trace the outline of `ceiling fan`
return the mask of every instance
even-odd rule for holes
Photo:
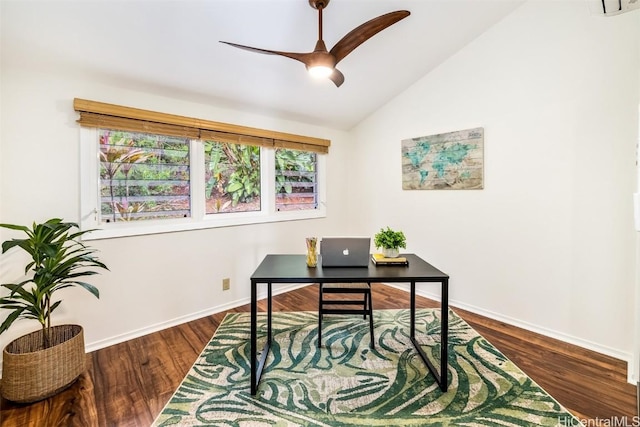
[[[310,6],[319,11],[319,36],[313,52],[305,53],[286,52],[263,49],[223,41],[219,42],[235,47],[259,53],[284,56],[304,63],[311,74],[318,77],[328,77],[338,88],[344,81],[344,76],[335,66],[357,47],[381,31],[410,15],[409,11],[403,10],[391,12],[377,17],[357,27],[344,36],[330,51],[327,50],[322,34],[323,27],[322,22],[322,10],[328,6],[330,0],[309,0]]]

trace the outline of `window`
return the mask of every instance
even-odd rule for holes
[[[261,210],[261,173],[260,146],[234,144],[223,142],[205,141],[204,147],[205,155],[205,186],[206,214],[214,214],[228,212],[248,212]]]
[[[158,135],[105,130],[100,130],[98,135],[99,141],[100,177],[100,213],[103,222],[111,222],[184,217],[191,216],[190,207],[190,165],[189,158],[190,148],[188,139]]]
[[[326,213],[324,201],[324,160],[329,141],[198,120],[198,127],[176,125],[175,120],[186,118],[136,110],[134,114],[129,114],[127,107],[112,106],[91,101],[76,100],[74,106],[80,111],[82,168],[81,173],[81,227],[97,229],[88,238],[103,238],[275,221],[324,217]],[[119,117],[79,109],[83,102],[95,109],[122,108],[127,115],[152,114],[169,118],[169,123],[151,122],[139,118]],[[242,131],[247,134],[234,133],[227,130]]]
[[[276,210],[281,211],[316,209],[318,206],[317,181],[317,153],[296,150],[284,149],[277,149],[275,153],[276,169],[275,180],[276,178]]]

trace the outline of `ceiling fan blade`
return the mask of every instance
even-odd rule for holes
[[[335,87],[340,87],[344,81],[345,79],[343,74],[336,68],[334,68],[332,73],[328,78],[337,86]]]
[[[329,0],[309,0],[311,6],[319,11],[319,37],[313,52],[303,53],[277,51],[242,45],[224,41],[219,42],[241,49],[257,53],[282,56],[290,58],[303,63],[312,74],[326,76],[323,71],[334,71],[327,77],[339,88],[343,83],[346,77],[334,66],[361,44],[378,33],[410,15],[409,11],[403,10],[387,13],[364,23],[347,33],[328,53],[322,37],[322,9],[327,6]]]
[[[347,34],[331,49],[330,54],[334,56],[336,60],[336,64],[340,61],[360,45],[381,31],[403,19],[410,15],[410,11],[402,10],[385,14],[366,22],[352,30]]]
[[[276,51],[258,48],[247,46],[229,42],[223,41],[219,42],[241,49],[247,50],[253,52],[264,54],[284,56],[301,62],[306,64],[307,59],[310,53],[302,53],[288,52]]]

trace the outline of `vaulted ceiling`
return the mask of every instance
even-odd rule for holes
[[[332,0],[324,12],[324,39],[329,49],[349,31],[372,18],[391,11],[405,9],[412,15],[381,32],[355,50],[338,65],[345,76],[345,83],[338,89],[328,80],[317,80],[308,75],[303,64],[287,58],[253,53],[221,44],[221,40],[273,50],[296,52],[312,52],[318,35],[318,15],[306,0],[83,0],[50,0],[46,1],[0,0],[2,67],[15,65],[36,67],[44,72],[64,71],[90,74],[94,78],[139,90],[240,109],[346,130],[351,128],[472,41],[523,3],[518,0]]]

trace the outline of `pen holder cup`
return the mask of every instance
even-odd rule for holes
[[[318,258],[317,249],[317,238],[313,237],[307,237],[306,240],[306,246],[307,250],[306,259],[306,263],[308,267],[316,267]]]

